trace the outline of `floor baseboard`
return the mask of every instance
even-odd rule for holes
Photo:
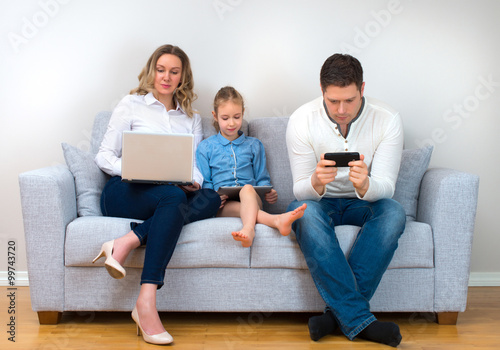
[[[484,286],[482,287],[490,286],[488,287],[496,286],[500,286],[500,272],[471,272],[469,280],[469,286]]]
[[[0,271],[0,286],[14,287],[18,286],[21,287],[29,286],[28,273],[27,271],[15,271],[14,275],[11,271],[11,280],[9,280],[9,275],[8,271]]]

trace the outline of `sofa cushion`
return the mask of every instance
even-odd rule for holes
[[[96,216],[101,215],[100,204],[100,195],[109,177],[108,175],[101,171],[94,161],[94,156],[89,152],[81,150],[66,143],[62,143],[63,152],[67,165],[74,177],[75,181],[77,204],[77,210],[78,216]]]
[[[231,232],[241,228],[241,220],[237,218],[213,218],[192,223],[184,226],[168,268],[194,268],[217,267],[249,268],[250,264],[250,249],[241,247],[241,243],[232,239]],[[78,218],[69,224],[66,231],[65,256],[65,266],[103,266],[106,259],[102,258],[93,265],[92,260],[98,255],[102,243],[119,237],[130,231],[130,222],[142,222],[138,220],[100,216],[102,217],[84,217]],[[143,268],[145,249],[140,248],[133,251],[126,260],[124,267]]]
[[[430,160],[433,148],[431,145],[420,149],[411,149],[403,150],[401,163],[393,198],[402,205],[406,213],[407,217],[414,220],[416,217],[418,197],[419,197],[420,184],[424,174],[428,167]]]
[[[307,265],[298,245],[294,234],[284,237],[280,235],[278,231],[263,225],[256,225],[256,236],[252,245],[251,264],[251,268],[284,268],[307,269]],[[399,245],[391,262],[388,269],[406,268],[432,268],[434,265],[434,254],[432,232],[431,227],[427,224],[409,220],[407,223],[405,230],[398,243]],[[360,228],[356,226],[344,225],[336,227],[336,233],[341,248],[347,257],[355,241]]]
[[[232,238],[231,232],[240,229],[242,224],[240,218],[213,218],[189,224],[184,227],[168,268],[206,268],[210,267],[307,269],[307,265],[293,234],[286,236],[281,236],[278,231],[261,224],[256,224],[256,237],[251,248],[244,248]],[[117,238],[130,230],[130,222],[135,220],[105,217],[86,217],[78,218],[68,225],[66,234],[65,255],[65,266],[103,266],[105,258],[101,259],[93,265],[92,260],[99,252],[102,243]],[[433,248],[432,233],[430,225],[408,220],[407,226],[389,268],[433,268]],[[359,227],[343,225],[336,228],[340,246],[347,257],[354,243]],[[132,252],[125,263],[125,267],[142,268],[144,259],[144,249],[140,248]],[[87,232],[94,232],[90,236]]]

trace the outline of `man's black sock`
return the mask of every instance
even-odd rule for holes
[[[310,318],[308,323],[309,329],[310,337],[313,341],[317,341],[323,337],[334,332],[338,328],[338,324],[336,320],[330,310],[328,310],[323,314],[318,316],[314,316]]]
[[[381,322],[377,320],[373,322],[362,331],[360,332],[358,336],[363,339],[385,344],[393,347],[397,347],[400,343],[402,339],[400,332],[399,326],[397,324],[390,322]]]

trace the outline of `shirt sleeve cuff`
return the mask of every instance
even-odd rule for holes
[[[309,178],[301,183],[297,184],[297,190],[295,194],[295,197],[300,201],[307,200],[311,200],[318,201],[322,199],[326,193],[326,187],[323,194],[318,194],[314,188],[311,181],[311,180],[310,176]]]
[[[116,162],[113,165],[113,176],[121,176],[122,174],[122,159],[120,158],[118,158]]]
[[[196,166],[193,173],[194,181],[196,181],[200,186],[201,189],[203,187],[204,179],[201,173],[197,167]]]

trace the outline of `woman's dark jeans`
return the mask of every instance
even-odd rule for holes
[[[141,245],[146,245],[144,265],[140,284],[146,283],[157,284],[159,289],[163,286],[166,267],[173,253],[183,225],[215,216],[221,204],[220,197],[214,190],[204,189],[187,193],[177,186],[171,185],[134,184],[122,182],[120,176],[110,178],[104,188],[101,197],[101,212],[106,216],[129,218],[144,220],[143,224],[131,223],[131,228],[140,240]]]

